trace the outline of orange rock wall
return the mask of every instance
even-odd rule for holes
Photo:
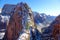
[[[7,27],[7,40],[17,40],[18,36],[19,36],[19,32],[22,31],[22,15],[20,16],[18,15],[18,11],[21,11],[21,8],[20,7],[16,7],[15,11],[16,10],[14,13],[14,14],[10,19],[9,23]]]

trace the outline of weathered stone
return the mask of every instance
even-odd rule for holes
[[[54,22],[53,20],[54,25],[53,23],[53,29],[52,34],[54,38],[54,40],[60,40],[59,37],[60,39],[60,15],[57,17],[56,18]]]
[[[2,12],[5,13],[5,14],[10,16],[10,19],[9,22],[6,28],[6,32],[4,37],[5,37],[4,40],[17,40],[19,38],[20,34],[23,31],[24,32],[25,31],[25,32],[28,31],[29,34],[29,29],[31,25],[34,28],[36,27],[34,26],[34,19],[33,19],[33,15],[31,10],[26,3],[20,3],[16,5],[11,5],[9,4],[9,5],[6,5],[3,7],[3,11]],[[9,9],[9,8],[11,8]],[[28,26],[27,26],[28,25]],[[28,30],[27,29],[28,29]],[[26,31],[25,30],[26,30]],[[28,39],[27,40],[28,40]]]

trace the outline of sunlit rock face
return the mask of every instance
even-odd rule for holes
[[[4,32],[0,32],[0,39],[4,39],[3,38],[5,34]]]
[[[3,40],[51,40],[49,39],[51,36],[50,36],[50,33],[51,33],[51,35],[53,35],[54,38],[56,38],[56,39],[59,40],[57,39],[57,36],[55,36],[56,32],[54,32],[55,31],[55,29],[57,30],[60,27],[60,17],[59,16],[55,19],[56,20],[51,23],[52,18],[54,20],[53,18],[44,14],[36,14],[36,17],[29,6],[26,3],[23,3],[22,2],[15,5],[12,5],[12,4],[5,4],[2,10],[2,13],[1,14],[2,16],[1,17],[2,19],[0,21],[2,21],[0,22],[0,26],[4,26],[6,30],[6,32],[4,34],[1,34],[1,35],[4,35],[5,34],[5,35],[4,37]],[[44,29],[47,29],[47,30],[44,30],[44,32],[40,33],[42,28]],[[43,28],[43,27],[47,27],[47,28]],[[4,25],[4,23],[6,24]],[[50,23],[52,24],[50,25]],[[48,36],[50,37],[48,38]],[[52,32],[53,29],[53,32]],[[3,22],[1,23],[1,22]],[[53,28],[53,27],[55,27]],[[50,19],[51,18],[51,19]],[[50,21],[50,22],[49,22]],[[50,25],[50,26],[49,25]],[[49,27],[48,27],[49,26]],[[52,32],[52,33],[51,32]],[[60,34],[60,33],[59,33]],[[2,36],[3,37],[3,36]]]
[[[19,36],[18,40],[30,40],[30,34],[28,33],[22,33],[21,36]]]
[[[55,20],[55,16],[45,15],[47,14],[43,13],[33,12],[34,16],[34,20],[35,24],[36,25],[38,30],[42,33],[43,31],[42,30],[50,26],[51,23]]]
[[[29,34],[29,30],[29,29],[31,25],[34,29],[35,28],[34,23],[34,21],[32,11],[30,7],[25,3],[21,3],[23,2],[16,4],[17,5],[12,5],[8,4],[4,5],[3,9],[2,10],[2,15],[4,16],[8,15],[9,17],[10,15],[9,22],[6,28],[6,32],[4,38],[2,39],[11,40],[17,40],[22,32],[24,32],[28,31]],[[29,36],[31,35],[27,35]],[[29,38],[31,37],[27,37]],[[22,35],[21,34],[21,36],[22,36]]]

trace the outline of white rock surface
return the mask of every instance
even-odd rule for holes
[[[25,33],[24,33],[17,39],[20,40],[28,40],[29,38],[29,34]]]
[[[2,10],[0,7],[0,14]]]
[[[0,39],[2,39],[4,37],[5,33],[6,32],[0,32]]]

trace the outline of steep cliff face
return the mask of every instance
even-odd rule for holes
[[[45,36],[48,36],[49,36],[50,39],[59,40],[60,40],[60,15],[56,17],[55,20],[51,23],[49,27],[45,29],[44,34],[44,35],[46,34],[48,35],[44,36],[48,39],[48,37]]]
[[[52,34],[55,40],[59,40],[60,38],[60,14],[57,18],[56,16],[55,22],[54,20],[52,24],[53,25],[53,29]]]
[[[55,35],[60,34],[60,33],[58,33],[58,30],[60,30],[59,28],[60,28],[60,16],[57,17],[51,24],[48,28],[46,28],[47,30],[46,29],[44,33],[41,34],[40,31],[37,30],[39,28],[39,30],[41,30],[42,27],[44,26],[41,23],[47,23],[48,24],[47,22],[43,22],[48,20],[45,19],[50,18],[50,17],[48,17],[45,14],[41,14],[41,15],[38,14],[34,17],[34,14],[32,12],[31,8],[26,3],[19,3],[15,5],[8,4],[4,5],[3,9],[2,9],[2,16],[7,16],[9,18],[9,21],[7,27],[5,28],[6,29],[5,36],[4,36],[3,40],[50,40],[52,38],[50,37],[50,31],[51,31],[51,29],[54,30],[52,32],[53,37],[56,38],[56,40],[58,40],[56,35]],[[38,28],[35,27],[39,26]],[[50,19],[50,20],[52,20]],[[38,24],[40,24],[38,25]],[[53,27],[51,28],[51,27]],[[59,29],[57,30],[57,29]],[[44,34],[44,33],[46,33]],[[46,35],[46,34],[48,34]],[[9,17],[10,17],[10,18]],[[33,18],[34,17],[34,18]],[[36,24],[37,24],[37,25]],[[41,26],[42,25],[42,26]],[[40,27],[40,28],[39,27]],[[52,28],[53,28],[53,29]],[[57,32],[57,33],[56,32]],[[48,36],[47,35],[48,35]],[[47,37],[46,37],[47,36]],[[49,37],[48,37],[49,36]]]
[[[8,39],[10,39],[10,40],[17,40],[18,37],[19,36],[19,32],[22,30],[22,16],[18,14],[18,11],[21,11],[22,9],[20,7],[16,7],[16,9],[15,10],[18,10],[14,12],[14,15],[11,18],[7,27],[7,29],[8,31],[7,32],[8,34],[7,34]],[[9,32],[11,32],[9,33]],[[9,34],[10,34],[10,35]],[[12,36],[13,35],[13,36]]]
[[[31,25],[34,29],[35,28],[34,23],[33,15],[30,7],[27,7],[29,6],[25,3],[19,3],[16,5],[9,5],[9,4],[4,6],[3,8],[2,15],[4,14],[5,15],[9,15],[10,17],[9,23],[8,24],[6,28],[5,38],[3,39],[10,40],[17,40],[17,39],[22,31],[23,32],[24,32],[28,31],[29,33],[29,29]],[[25,31],[25,30],[26,30],[27,31]]]
[[[38,30],[41,32],[44,32],[42,31],[46,29],[44,28],[47,28],[49,25],[50,27],[50,25],[53,21],[54,19],[55,21],[55,16],[45,15],[47,14],[43,13],[33,12],[34,16],[34,20],[35,24],[36,25]]]

